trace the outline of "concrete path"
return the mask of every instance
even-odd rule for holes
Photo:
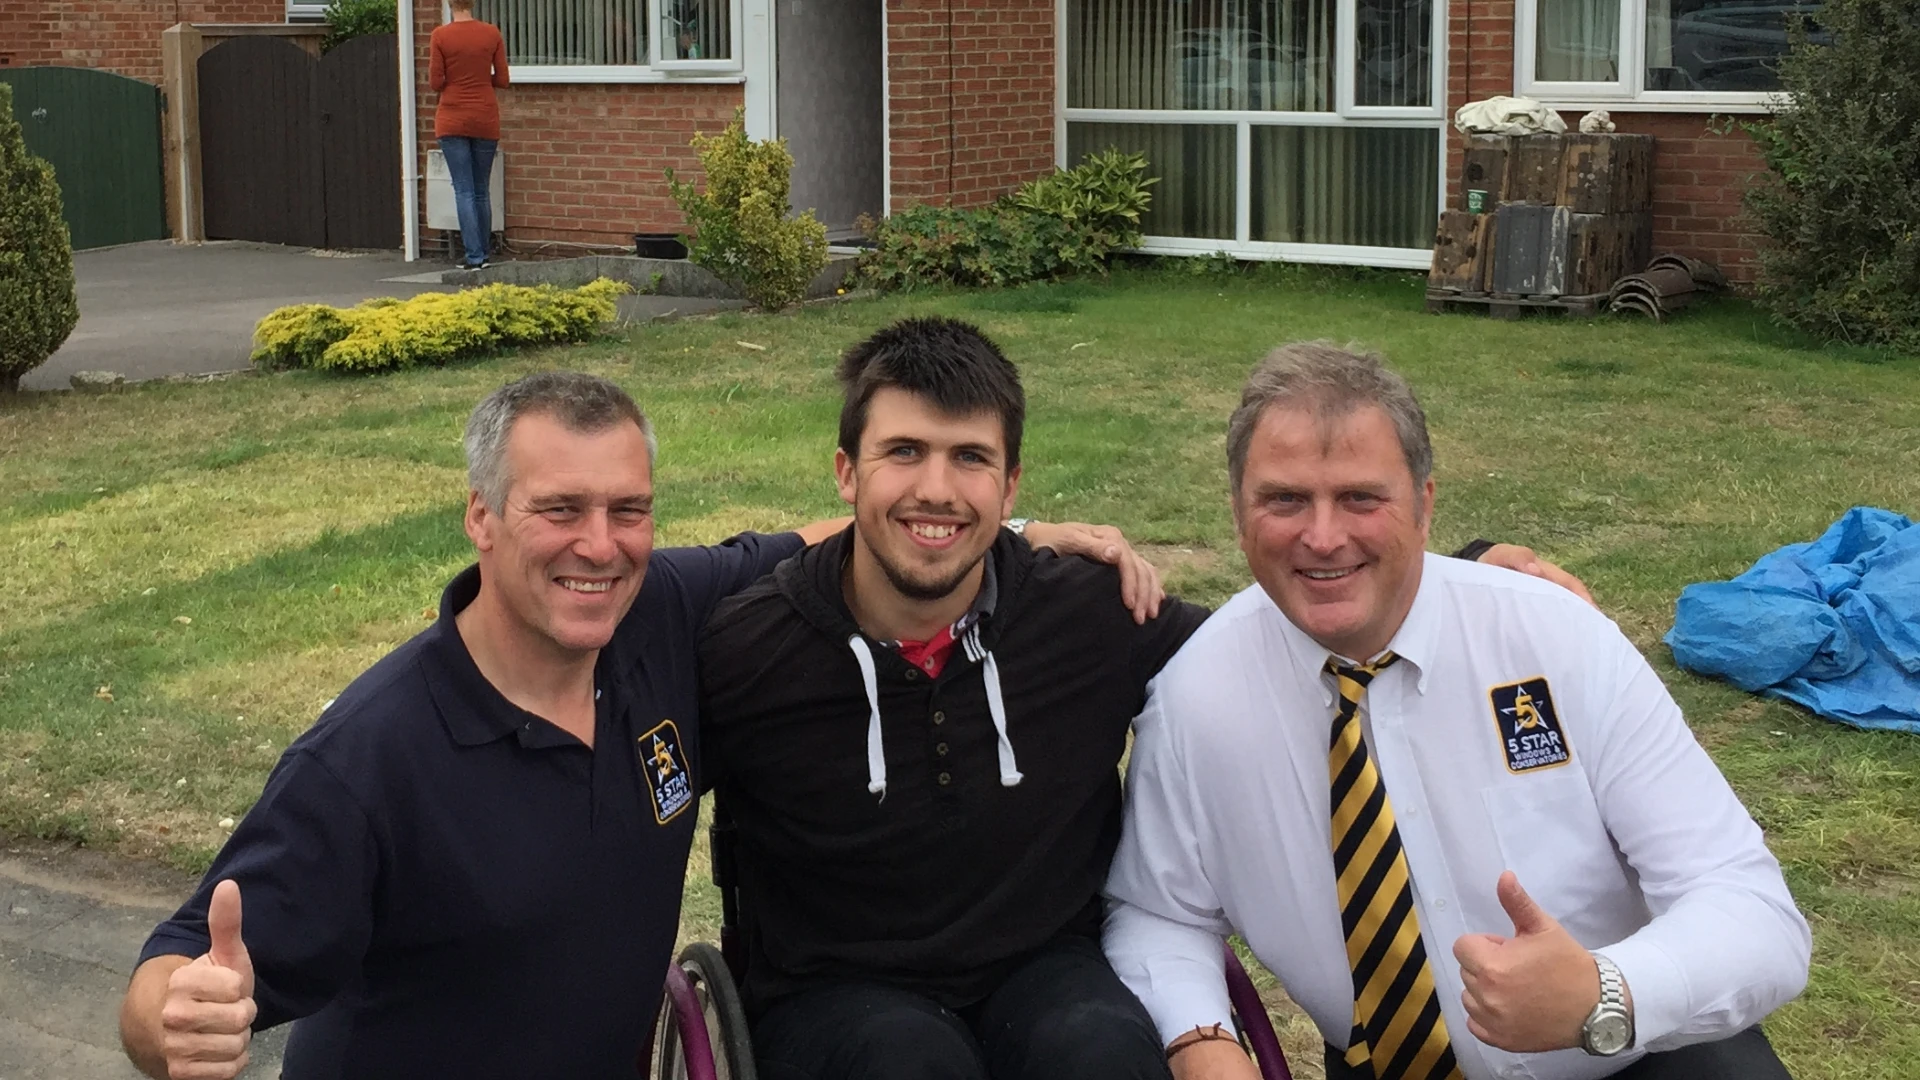
[[[428,291],[453,292],[462,285],[438,280],[447,265],[427,259],[407,264],[397,252],[346,253],[245,242],[216,241],[193,246],[156,241],[74,253],[80,320],[65,344],[48,362],[22,378],[22,390],[66,389],[75,371],[113,371],[132,382],[168,376],[210,374],[248,369],[253,329],[259,319],[279,307],[297,302],[348,306],[378,295],[406,298]],[[641,296],[624,298],[619,308],[622,321],[639,321],[670,314],[686,315],[739,306],[734,302],[682,297]]]
[[[171,913],[195,883],[192,878],[153,865],[108,857],[87,851],[18,843],[0,847],[0,1080],[134,1080],[139,1076],[121,1052],[117,1031],[118,1006],[134,962],[150,929]],[[259,1080],[278,1076],[285,1027],[255,1037],[252,1065],[243,1076]]]

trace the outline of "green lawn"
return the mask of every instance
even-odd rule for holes
[[[732,316],[636,329],[628,338],[460,367],[354,380],[295,374],[0,401],[0,832],[65,838],[198,868],[254,797],[277,754],[358,671],[424,625],[444,580],[467,561],[459,432],[468,408],[500,382],[535,367],[568,366],[606,374],[633,390],[660,428],[659,507],[663,542],[693,542],[840,513],[831,480],[837,352],[875,327],[908,313],[943,312],[978,320],[1023,368],[1031,404],[1021,511],[1037,517],[1114,522],[1153,548],[1183,595],[1217,603],[1246,582],[1224,501],[1223,426],[1242,377],[1267,346],[1295,338],[1355,341],[1382,349],[1422,393],[1434,431],[1440,499],[1434,541],[1445,548],[1479,535],[1527,542],[1577,572],[1658,666],[1709,748],[1765,829],[1816,932],[1812,987],[1768,1026],[1799,1078],[1895,1079],[1920,1073],[1920,738],[1858,733],[1675,671],[1659,640],[1685,583],[1731,576],[1777,545],[1813,537],[1855,503],[1920,514],[1920,360],[1814,346],[1774,331],[1754,309],[1728,301],[1664,326],[1629,320],[1499,322],[1424,313],[1417,280],[1273,266],[1245,278],[1131,271],[1112,281],[997,293],[924,295],[820,307],[787,317]],[[700,880],[689,887],[688,932],[709,933],[717,905]],[[1295,1021],[1289,1040],[1310,1047],[1314,1037]]]

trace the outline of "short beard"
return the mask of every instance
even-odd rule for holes
[[[929,602],[946,598],[952,594],[988,554],[983,552],[981,557],[961,568],[948,578],[932,582],[917,580],[892,563],[877,551],[870,549],[875,561],[882,570],[892,587],[900,594],[916,601]]]

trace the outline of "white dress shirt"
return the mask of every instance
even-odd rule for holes
[[[1811,935],[1758,828],[1693,735],[1655,672],[1609,619],[1558,586],[1505,570],[1428,554],[1413,608],[1388,647],[1402,659],[1374,678],[1364,700],[1362,729],[1394,810],[1445,1023],[1466,1077],[1595,1078],[1613,1073],[1645,1053],[1732,1035],[1798,994],[1807,979]],[[1354,1001],[1331,856],[1328,751],[1336,690],[1322,668],[1329,656],[1254,586],[1222,606],[1157,677],[1135,729],[1123,838],[1110,875],[1105,950],[1116,971],[1149,1009],[1165,1042],[1197,1026],[1229,1022],[1220,937],[1238,931],[1335,1048],[1348,1046]],[[1453,943],[1467,932],[1514,934],[1494,887],[1505,869],[1579,941],[1616,962],[1630,987],[1637,1033],[1635,1049],[1608,1059],[1573,1050],[1515,1056],[1480,1043],[1468,1030]],[[1496,707],[1514,696],[1494,689],[1544,678],[1564,749],[1544,737],[1510,748]]]

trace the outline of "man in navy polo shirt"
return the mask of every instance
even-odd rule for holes
[[[287,752],[194,897],[148,939],[122,1010],[122,1035],[133,1061],[152,1076],[231,1077],[244,1066],[249,1031],[303,1017],[287,1044],[284,1075],[295,1080],[351,1076],[629,1076],[656,1009],[675,930],[698,793],[687,772],[697,748],[694,636],[717,602],[836,527],[832,523],[778,536],[745,534],[718,546],[653,551],[652,429],[630,398],[610,381],[573,373],[540,373],[505,387],[476,408],[465,434],[472,490],[464,522],[479,559],[445,589],[436,623],[360,676]]]
[[[286,753],[193,898],[149,937],[122,1008],[121,1029],[130,1058],[152,1076],[232,1078],[245,1066],[250,1031],[300,1018],[288,1042],[283,1074],[292,1080],[345,1077],[598,1077],[630,1075],[655,1015],[675,933],[699,787],[687,773],[697,755],[695,635],[718,603],[809,543],[837,533],[846,518],[775,536],[744,534],[716,547],[653,550],[653,432],[638,406],[612,382],[576,373],[538,373],[503,388],[476,407],[465,433],[471,491],[464,525],[479,559],[446,587],[436,623],[360,676]],[[1050,541],[1137,567],[1137,558],[1110,530],[1054,525]]]

